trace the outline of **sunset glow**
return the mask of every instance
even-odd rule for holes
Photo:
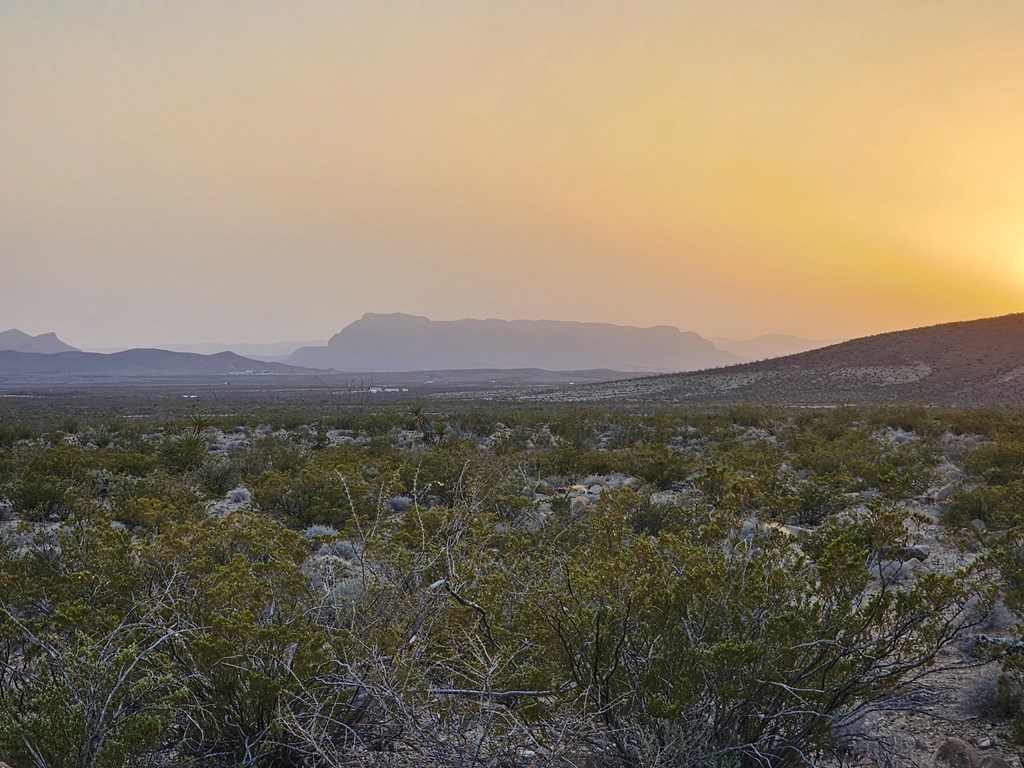
[[[237,0],[149,2],[6,2],[0,10],[0,158],[1,325],[58,331],[78,345],[325,337],[366,311],[403,311],[436,317],[521,317],[673,325],[712,335],[751,336],[773,330],[826,339],[1015,311],[1024,306],[1024,44],[1024,4],[1016,2],[644,2],[244,2]]]

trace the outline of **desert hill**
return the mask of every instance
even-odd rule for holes
[[[240,374],[248,371],[262,373],[303,373],[300,369],[278,363],[263,362],[249,359],[230,352],[208,355],[185,353],[156,349],[134,349],[110,354],[81,352],[77,351],[45,354],[0,350],[0,380],[13,376],[37,375],[48,376],[175,376]]]
[[[17,351],[29,353],[48,354],[79,351],[74,347],[69,345],[60,340],[54,332],[32,336],[17,329],[10,329],[0,333],[0,351]]]
[[[435,321],[413,315],[368,313],[331,338],[326,346],[301,348],[288,358],[288,364],[341,370],[374,371],[497,368],[535,368],[558,371],[596,369],[613,369],[621,371],[668,371],[691,370],[733,363],[738,360],[699,335],[668,326],[641,328],[582,322],[475,319]]]
[[[250,359],[271,362],[283,362],[300,347],[327,343],[324,341],[290,341],[259,343],[230,343],[216,342],[194,343],[163,343],[151,345],[155,348],[178,352],[186,352],[207,355],[216,354],[222,352],[232,352]],[[109,352],[124,351],[124,348],[93,349],[90,351]]]
[[[818,404],[884,402],[909,402],[940,405],[1024,406],[1024,313],[992,318],[951,323],[866,337],[790,356],[710,370],[583,386],[561,392],[534,393],[538,399],[606,400],[743,401],[785,404]]]

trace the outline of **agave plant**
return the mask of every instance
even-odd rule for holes
[[[110,447],[114,442],[117,435],[108,428],[102,427],[93,431],[89,438],[90,441],[99,448],[105,448]]]

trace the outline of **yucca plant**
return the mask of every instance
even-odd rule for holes
[[[190,416],[188,420],[188,430],[197,435],[201,434],[211,427],[212,421],[208,416],[194,411]]]

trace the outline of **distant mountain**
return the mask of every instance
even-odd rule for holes
[[[756,361],[800,353],[838,343],[842,340],[813,340],[785,334],[769,334],[746,340],[736,340],[720,337],[711,337],[710,340],[720,349],[735,355],[745,361]]]
[[[59,339],[54,332],[32,336],[17,329],[11,329],[0,333],[0,351],[9,350],[31,353],[45,354],[78,351],[75,347],[70,346]]]
[[[734,363],[738,359],[697,334],[666,326],[643,328],[580,322],[478,319],[439,321],[403,314],[367,314],[332,337],[326,346],[302,347],[287,359],[290,364],[340,370],[389,371],[482,368],[536,368],[559,371],[607,368],[623,371],[685,371]]]
[[[215,342],[188,344],[158,344],[156,348],[179,352],[186,352],[209,355],[229,351],[251,359],[269,361],[282,362],[298,349],[305,346],[327,344],[324,340],[308,340],[306,341],[289,341],[266,343],[219,343]],[[113,350],[95,350],[99,351],[115,351]]]
[[[270,363],[249,359],[230,352],[208,355],[153,349],[134,349],[110,354],[90,353],[80,351],[43,354],[14,351],[0,351],[0,379],[16,376],[124,376],[137,377],[160,376],[227,375],[247,372],[262,373],[304,373],[301,369],[278,363]]]
[[[800,354],[713,370],[581,386],[559,393],[537,394],[538,399],[739,401],[784,404],[818,404],[902,402],[930,405],[1024,407],[1024,313],[987,319],[951,323],[860,338]]]

